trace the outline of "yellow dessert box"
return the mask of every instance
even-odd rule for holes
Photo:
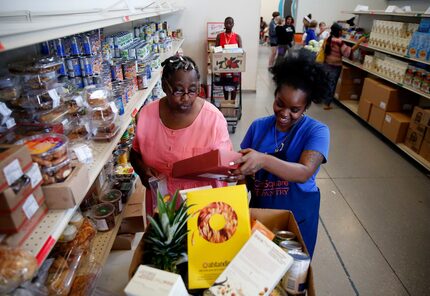
[[[213,189],[194,191],[187,194],[187,203],[192,206],[189,211],[191,217],[188,221],[188,235],[187,239],[188,249],[188,265],[189,289],[197,289],[210,287],[250,237],[251,232],[250,225],[250,215],[249,211],[246,187],[245,185],[239,185]]]

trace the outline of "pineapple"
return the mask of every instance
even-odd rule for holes
[[[158,216],[152,217],[148,217],[151,226],[147,236],[145,236],[145,251],[147,254],[146,258],[150,258],[150,262],[157,268],[171,272],[177,272],[176,263],[186,251],[187,222],[189,218],[188,208],[183,200],[179,207],[176,211],[176,201],[178,197],[178,190],[170,201],[164,200],[162,195],[158,192],[157,199]]]

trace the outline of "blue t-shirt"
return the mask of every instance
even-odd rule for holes
[[[314,29],[307,29],[306,32],[307,36],[306,34],[305,45],[309,45],[309,42],[312,40],[317,40],[317,38],[316,33]]]
[[[269,40],[271,44],[277,44],[276,28],[276,24],[273,18],[269,24]]]
[[[330,135],[328,127],[318,121],[305,115],[301,120],[299,127],[289,145],[288,149],[284,149],[282,153],[287,153],[284,155],[288,162],[298,163],[301,155],[304,150],[311,150],[320,152],[324,157],[324,164],[328,158]],[[273,153],[277,146],[279,147],[282,141],[289,136],[289,132],[283,133],[277,131],[275,126],[276,118],[274,115],[260,118],[252,123],[245,136],[241,144],[241,149],[250,148],[265,153]],[[295,183],[303,192],[314,192],[318,191],[315,180],[317,174],[319,170],[319,167],[314,174],[309,180],[302,184]],[[257,172],[256,177],[259,176]]]

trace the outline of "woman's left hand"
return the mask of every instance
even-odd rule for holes
[[[241,166],[240,167],[232,172],[235,175],[252,175],[264,167],[264,162],[266,155],[266,154],[258,152],[252,149],[247,148],[249,149],[244,149],[240,151],[239,152],[243,154],[243,156],[235,161],[234,160],[234,164],[238,164]]]

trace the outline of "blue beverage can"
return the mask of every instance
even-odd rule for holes
[[[79,60],[81,70],[84,76],[89,76],[93,75],[93,69],[92,62],[92,58],[86,57],[80,57]]]
[[[81,76],[82,74],[81,68],[80,65],[79,58],[69,58],[71,59],[66,59],[66,63],[68,71],[70,72],[74,72],[74,75],[77,76]]]
[[[65,64],[65,60],[63,58],[62,60],[62,64],[61,62],[60,67],[57,72],[58,72],[59,75],[63,76],[67,75],[67,69]]]
[[[146,76],[148,80],[150,80],[152,76],[152,70],[150,65],[147,65],[146,68]]]
[[[41,45],[41,51],[42,55],[50,55],[51,53],[51,49],[48,41],[44,42],[42,42]]]
[[[83,77],[83,83],[84,87],[90,85],[94,84],[93,83],[93,77],[91,76],[86,76],[88,77]]]
[[[65,57],[65,50],[63,42],[64,41],[60,38],[61,39],[56,39],[55,42],[55,46],[57,54],[57,56],[61,57]]]
[[[70,36],[71,50],[71,54],[74,55],[79,55],[81,54],[78,42],[77,37],[73,36],[71,38]]]
[[[123,115],[125,112],[124,107],[123,100],[121,95],[117,96],[115,100],[115,104],[118,110],[119,114],[119,115]]]
[[[75,83],[76,87],[81,88],[85,87],[84,86],[83,80],[82,77],[75,77],[74,80],[75,78]]]
[[[82,39],[84,54],[87,55],[91,55],[92,53],[92,49],[90,37],[85,35],[85,37],[84,35]]]

